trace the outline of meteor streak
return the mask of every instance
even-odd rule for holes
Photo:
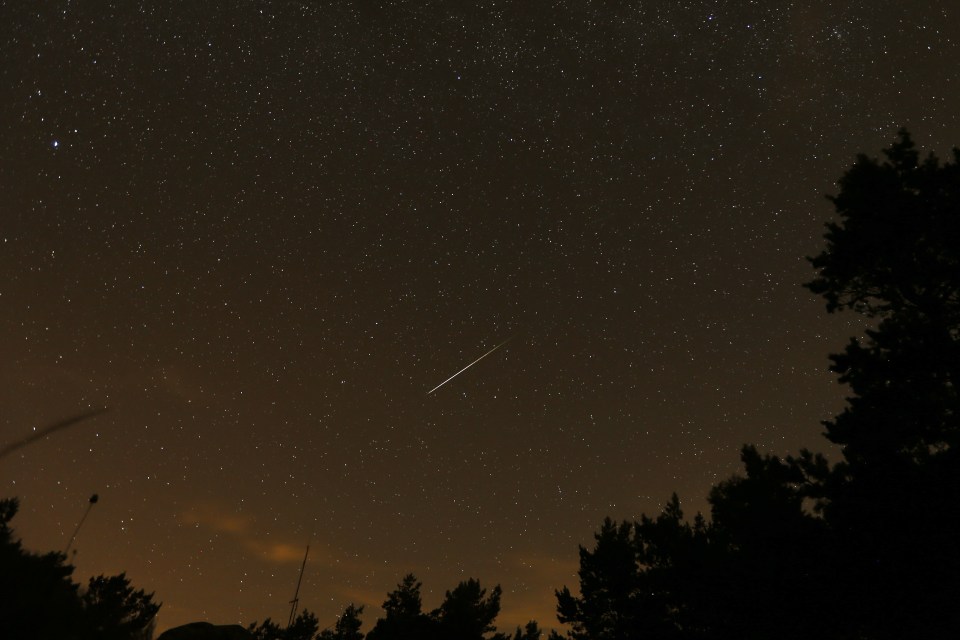
[[[462,373],[482,360],[506,344],[516,336],[510,336],[510,337],[498,344],[451,376],[429,391],[428,390],[427,395],[430,395]]]

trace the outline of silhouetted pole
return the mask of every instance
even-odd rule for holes
[[[70,539],[63,553],[66,557],[79,531],[90,512],[94,504],[98,502],[98,494],[93,494],[89,500],[87,508],[84,513]]]
[[[302,564],[294,598],[291,602],[291,610],[288,622],[288,628],[291,626],[295,618],[297,606],[298,606],[298,596],[307,559],[309,552],[309,545],[307,545],[305,555]]]

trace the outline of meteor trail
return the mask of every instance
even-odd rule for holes
[[[498,344],[451,376],[429,391],[428,390],[427,395],[431,394],[474,365],[506,344],[515,337],[516,333],[502,342]]]

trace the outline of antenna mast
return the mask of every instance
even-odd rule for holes
[[[308,543],[302,564],[293,600],[290,601],[291,609],[288,621],[288,628],[292,625],[295,618],[299,600],[298,596],[307,559],[309,552],[309,545]]]
[[[89,514],[94,504],[98,502],[98,494],[93,494],[89,499],[87,507],[77,526],[69,540],[67,545],[63,552],[63,556],[67,556],[74,542],[76,537]]]

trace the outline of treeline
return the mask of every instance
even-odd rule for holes
[[[783,458],[743,447],[743,473],[714,486],[709,495],[710,515],[686,519],[675,494],[657,517],[643,516],[639,522],[605,520],[591,549],[580,548],[579,585],[557,591],[557,617],[569,640],[657,640],[794,639],[881,640],[909,638],[960,638],[960,183],[960,149],[944,164],[932,155],[922,159],[905,130],[880,160],[862,155],[839,182],[835,220],[827,225],[826,248],[810,261],[817,275],[806,287],[825,299],[828,312],[850,311],[864,316],[864,331],[829,359],[850,394],[843,413],[824,423],[826,438],[841,449],[842,458],[834,463],[807,450]],[[150,595],[131,589],[124,576],[94,579],[85,590],[72,582],[63,554],[26,554],[7,527],[18,505],[10,500],[0,503],[0,624],[5,637],[134,638],[146,635],[157,608]],[[361,632],[363,607],[348,606],[332,627],[322,630],[314,614],[303,611],[289,627],[267,621],[251,624],[247,633],[260,640],[532,640],[543,635],[535,621],[509,635],[494,630],[502,593],[498,585],[488,592],[475,580],[464,581],[447,593],[439,609],[423,612],[419,582],[410,574],[386,598],[381,616],[366,634]],[[32,633],[26,620],[44,626],[44,634]],[[49,612],[65,611],[61,620]]]
[[[716,485],[709,494],[710,518],[685,522],[675,495],[658,517],[602,525],[593,550],[580,549],[579,595],[565,588],[557,593],[559,621],[570,625],[571,640],[662,638],[836,638],[849,639],[960,638],[960,264],[960,149],[943,165],[933,154],[921,160],[908,133],[904,131],[880,161],[862,155],[839,182],[835,220],[827,225],[825,250],[810,260],[817,276],[805,286],[825,299],[828,312],[851,311],[864,316],[864,331],[831,358],[832,368],[851,392],[844,411],[824,425],[826,438],[841,448],[842,460],[834,464],[808,451],[782,458],[743,448],[744,474]]]
[[[851,311],[864,316],[864,332],[831,357],[831,368],[851,392],[842,414],[824,423],[826,439],[841,448],[842,459],[834,464],[808,451],[782,458],[743,448],[744,474],[716,485],[709,494],[710,517],[685,521],[675,495],[657,518],[643,517],[640,522],[604,522],[592,550],[580,549],[579,594],[565,588],[557,593],[559,621],[570,625],[570,640],[659,638],[696,639],[838,638],[843,639],[960,638],[960,328],[960,149],[943,165],[933,154],[921,159],[907,131],[877,160],[863,155],[839,181],[840,193],[832,198],[837,218],[827,225],[826,248],[810,261],[817,275],[806,287],[825,299],[828,312]]]
[[[23,639],[92,640],[148,640],[152,637],[156,614],[161,606],[153,600],[154,595],[134,588],[124,574],[94,577],[83,587],[72,580],[73,567],[69,565],[65,554],[56,552],[37,554],[25,550],[20,540],[15,537],[10,524],[20,505],[16,499],[0,500],[0,638]]]
[[[488,593],[475,578],[462,581],[451,591],[447,591],[440,607],[430,612],[423,611],[420,583],[413,574],[408,574],[387,597],[383,605],[384,614],[365,636],[361,631],[363,606],[348,605],[332,628],[319,631],[319,622],[311,612],[303,611],[289,626],[284,627],[270,621],[251,624],[249,628],[256,640],[376,640],[416,639],[421,640],[538,640],[542,634],[536,622],[532,621],[511,635],[496,632],[494,622],[500,610],[501,587],[496,586]]]
[[[864,332],[831,357],[832,369],[851,391],[844,411],[824,425],[826,438],[841,449],[842,459],[834,464],[808,450],[783,458],[742,448],[743,473],[718,484],[709,492],[710,516],[685,519],[675,494],[659,515],[634,522],[604,521],[592,549],[580,548],[579,588],[557,590],[557,614],[569,640],[724,639],[846,639],[960,638],[960,149],[944,164],[932,154],[922,159],[904,130],[880,160],[861,155],[839,182],[840,193],[832,198],[837,218],[827,225],[826,248],[810,260],[817,276],[804,286],[825,299],[828,312],[851,311],[864,316]],[[452,591],[439,611],[402,618],[406,623],[395,626],[391,602],[417,584],[411,576],[383,605],[387,613],[366,636],[373,640],[401,638],[494,638],[492,620],[476,614],[470,627],[443,626],[452,620],[443,608],[461,598]],[[359,640],[358,609],[349,608],[340,619],[350,623],[318,637]],[[462,611],[495,613],[496,606],[481,608],[477,584]],[[534,623],[514,636],[535,638],[540,632]],[[486,603],[499,603],[498,588]]]

